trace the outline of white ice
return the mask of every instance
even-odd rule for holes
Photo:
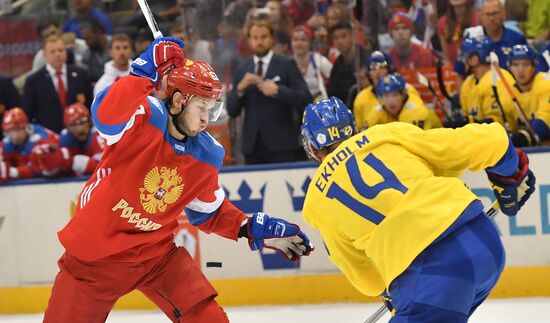
[[[225,309],[232,323],[330,323],[361,323],[381,305],[372,303],[366,304],[355,304],[331,304],[288,306],[273,306],[227,307]],[[550,298],[529,298],[527,299],[507,299],[489,300],[482,305],[470,319],[469,323],[519,323],[550,323]],[[129,322],[138,323],[170,322],[160,311],[113,311],[107,320],[108,323],[124,323]],[[19,323],[32,323],[41,322],[42,315],[37,314],[33,315],[9,315],[0,316],[0,322]],[[384,323],[389,321],[389,313],[378,322]]]

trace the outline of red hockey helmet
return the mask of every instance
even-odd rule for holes
[[[212,100],[212,108],[210,111],[210,120],[214,121],[218,118],[224,104],[220,99],[222,91],[222,84],[211,66],[207,63],[203,61],[195,61],[187,59],[183,67],[176,68],[171,71],[167,79],[167,89],[166,94],[170,97],[177,91],[181,92],[184,96],[183,104],[186,105],[193,96],[197,96]]]
[[[63,119],[65,127],[68,127],[75,124],[80,123],[83,121],[89,121],[90,115],[88,109],[81,103],[75,103],[66,107],[64,110],[64,117]]]
[[[4,133],[17,128],[28,125],[29,121],[27,116],[25,112],[19,107],[15,107],[5,112],[4,115],[2,125],[2,129]]]

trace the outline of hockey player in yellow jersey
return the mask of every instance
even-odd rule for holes
[[[368,114],[376,107],[380,105],[379,101],[376,94],[376,85],[379,79],[395,72],[390,57],[382,51],[374,51],[369,57],[366,63],[367,76],[371,85],[370,85],[359,92],[354,101],[353,108],[356,125],[358,129],[363,130],[367,127],[366,119]],[[406,88],[407,94],[410,96],[420,97],[418,91],[411,85],[407,83]]]
[[[505,126],[505,120],[508,122],[512,131],[517,130],[516,117],[517,114],[512,99],[506,90],[500,79],[496,82],[496,88],[502,111],[492,89],[492,75],[489,58],[493,45],[487,36],[479,36],[481,37],[468,38],[463,41],[461,49],[461,55],[470,74],[463,83],[460,89],[460,101],[463,113],[467,118],[465,122],[474,123],[482,123],[497,122]],[[508,71],[501,69],[502,73],[510,85],[514,83],[513,77]]]
[[[533,146],[538,144],[537,139],[543,141],[550,139],[550,73],[535,72],[539,55],[534,49],[527,45],[514,45],[508,56],[508,67],[515,79],[515,85],[513,88],[515,95],[529,120],[529,121],[537,136],[534,136],[526,125],[522,126],[517,131],[512,133],[512,141],[517,146]]]
[[[338,99],[334,97],[306,107],[302,127],[305,151],[321,165],[308,188],[303,208],[304,220],[319,231],[326,245],[329,258],[359,291],[368,296],[384,295],[391,298],[395,313],[390,322],[466,322],[476,307],[482,303],[496,283],[504,266],[505,254],[498,233],[491,220],[484,214],[482,203],[458,178],[464,170],[480,171],[485,170],[492,184],[503,213],[513,217],[534,191],[535,177],[529,169],[527,155],[511,143],[504,128],[498,124],[472,124],[456,129],[435,129],[425,131],[408,123],[397,122],[380,125],[356,134],[353,118],[349,109]],[[528,187],[524,196],[518,199],[517,188],[522,182]]]
[[[429,110],[419,96],[409,95],[406,90],[406,82],[399,74],[395,73],[383,77],[379,79],[376,90],[380,104],[370,111],[366,118],[366,126],[371,127],[378,124],[383,124],[396,121],[411,123],[423,129],[429,129],[442,127],[441,122],[433,110]]]

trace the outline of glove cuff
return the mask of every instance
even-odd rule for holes
[[[249,243],[251,250],[256,250],[264,248],[264,229],[269,217],[268,215],[262,212],[255,212],[249,220],[247,225],[248,229]]]

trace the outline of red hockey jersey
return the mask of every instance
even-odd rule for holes
[[[17,146],[6,136],[3,140],[3,148],[0,150],[2,155],[0,160],[4,160],[7,164],[7,167],[16,167],[18,175],[17,179],[22,179],[31,178],[38,175],[38,172],[31,167],[29,157],[33,149],[36,145],[46,143],[57,144],[59,140],[59,136],[52,131],[37,124],[30,124],[30,132],[28,140],[22,146]]]
[[[246,215],[226,199],[224,190],[218,186],[218,172],[222,165],[224,154],[223,147],[205,131],[194,137],[188,137],[183,141],[178,141],[168,134],[168,111],[162,102],[148,95],[154,87],[148,79],[130,75],[121,79],[97,95],[91,108],[94,125],[106,142],[103,156],[95,172],[85,185],[79,196],[74,218],[58,234],[60,241],[67,250],[78,258],[89,261],[107,258],[125,261],[140,261],[161,255],[173,246],[173,233],[177,226],[177,217],[184,209],[191,223],[207,233],[213,232],[236,241],[241,224],[247,219]]]
[[[95,128],[91,128],[85,142],[78,141],[70,132],[66,127],[60,134],[60,146],[67,148],[71,156],[72,162],[70,171],[75,173],[77,175],[90,174],[94,171],[98,164],[103,152],[105,144],[105,139],[99,135],[99,133]]]

